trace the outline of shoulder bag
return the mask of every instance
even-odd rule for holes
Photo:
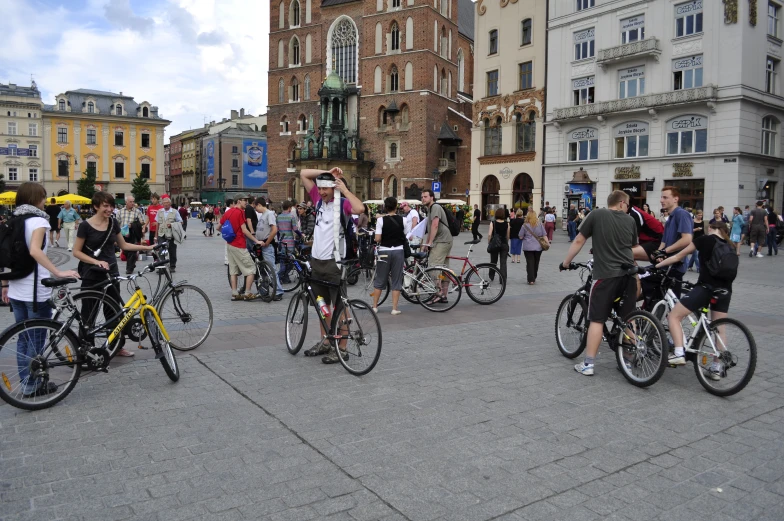
[[[547,240],[544,235],[540,236],[537,236],[531,228],[529,224],[524,225],[526,226],[534,237],[539,243],[542,249],[542,251],[546,251],[549,250],[550,246],[549,242]]]
[[[496,232],[496,227],[493,223],[493,233],[491,238],[487,247],[487,252],[491,254],[495,254],[500,252],[502,247],[502,242],[499,236]]]

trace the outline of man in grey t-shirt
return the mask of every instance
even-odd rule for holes
[[[590,323],[588,330],[584,362],[575,365],[575,370],[584,375],[594,375],[594,361],[602,339],[603,327],[611,312],[614,301],[617,297],[624,295],[622,308],[619,314],[625,316],[635,309],[637,290],[636,277],[627,276],[627,271],[621,266],[634,264],[634,247],[644,254],[638,243],[637,230],[634,220],[627,214],[629,203],[629,195],[617,189],[611,193],[607,201],[608,209],[595,209],[585,217],[560,269],[567,269],[588,238],[593,238],[593,253],[594,257],[593,280],[589,301],[588,319]]]
[[[449,266],[448,256],[451,252],[453,240],[445,212],[441,206],[437,204],[433,190],[428,189],[423,191],[421,196],[422,204],[428,207],[428,213],[425,237],[422,244],[423,251],[431,250],[427,261],[429,266]],[[448,280],[443,280],[440,294],[433,295],[430,303],[447,303]]]
[[[258,241],[261,241],[263,259],[275,267],[275,252],[272,243],[275,239],[277,232],[277,227],[275,213],[267,208],[265,198],[258,198],[254,201],[255,211],[260,214],[255,232],[255,236]],[[284,293],[276,269],[277,292],[273,300],[278,301],[282,299]]]

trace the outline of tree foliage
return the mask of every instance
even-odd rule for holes
[[[77,181],[77,194],[90,199],[91,200],[96,191],[95,185],[96,183],[96,172],[94,167],[88,167],[85,171],[84,175]]]
[[[136,201],[149,200],[151,195],[151,191],[147,179],[143,177],[138,173],[135,178],[132,182],[131,192],[135,198]]]

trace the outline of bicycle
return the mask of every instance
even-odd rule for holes
[[[310,258],[310,251],[311,247],[307,244],[304,237],[301,232],[295,230],[295,243],[292,251],[283,247],[278,247],[276,258],[277,263],[280,265],[279,274],[279,280],[284,293],[292,292],[300,286],[301,282],[300,274],[293,265],[293,260],[295,256],[302,261]]]
[[[163,322],[167,324],[172,348],[181,351],[190,351],[203,344],[209,335],[213,326],[213,309],[210,299],[202,289],[184,280],[174,283],[168,262],[157,266],[154,270],[158,275],[158,282],[150,302],[156,309]],[[86,305],[92,310],[89,317],[82,317],[86,324],[94,324],[100,312],[107,318],[120,312],[122,305],[107,292],[115,284],[107,271],[107,280],[101,284],[80,290],[72,296],[73,300],[83,302],[81,309]],[[124,345],[126,335],[131,341],[140,342],[147,336],[138,317],[131,320],[124,332],[109,349],[112,356]],[[60,288],[52,295],[55,308],[54,320],[62,322],[67,319],[68,308],[64,300],[64,288]],[[165,260],[168,254],[165,242],[154,247],[161,260]]]
[[[276,294],[277,288],[277,280],[274,266],[263,258],[261,246],[254,244],[253,248],[249,252],[255,268],[254,281],[259,297],[262,301],[268,303],[272,301]],[[244,283],[245,277],[240,274],[237,277],[237,290],[239,295],[243,295],[245,291],[245,287]],[[230,288],[231,286],[231,267],[227,265],[227,279]]]
[[[742,390],[750,381],[755,371],[757,354],[756,343],[749,329],[738,320],[728,317],[715,320],[708,319],[710,309],[704,308],[695,313],[690,313],[687,317],[687,326],[684,330],[683,344],[687,359],[692,360],[698,381],[709,393],[722,397],[734,395]],[[684,281],[679,281],[669,276],[670,268],[662,269],[649,266],[639,269],[640,273],[648,273],[662,279],[659,288],[661,294],[651,310],[652,315],[660,321],[665,329],[670,331],[665,321],[666,315],[673,310],[679,300],[672,287],[679,283],[687,292],[697,285]],[[712,295],[711,304],[715,303],[715,299],[727,295],[727,289],[711,289]],[[716,372],[710,371],[712,364],[716,364]]]
[[[492,304],[500,300],[505,292],[506,286],[506,281],[495,264],[489,263],[482,263],[475,265],[469,259],[475,245],[480,243],[481,239],[477,239],[463,243],[470,246],[465,257],[449,256],[446,258],[464,262],[459,277],[462,285],[465,289],[468,296],[475,302],[482,305],[487,305]],[[501,290],[493,293],[498,287]]]
[[[19,322],[6,329],[0,336],[0,397],[9,404],[25,410],[37,410],[52,406],[67,396],[77,383],[82,370],[107,372],[109,362],[112,358],[108,348],[122,333],[124,328],[134,316],[140,315],[144,329],[151,340],[152,346],[168,377],[175,382],[180,378],[179,367],[169,342],[170,338],[155,308],[149,304],[136,279],[169,261],[165,260],[151,264],[137,274],[124,277],[115,276],[116,281],[127,281],[134,291],[119,313],[97,326],[85,324],[67,285],[76,282],[76,278],[47,278],[40,280],[45,287],[64,288],[66,305],[71,313],[63,323],[50,319],[30,319]],[[95,347],[92,338],[100,332],[106,335],[106,339],[100,347]],[[71,329],[74,322],[78,324],[78,335]]]
[[[569,359],[573,359],[580,355],[585,349],[584,337],[589,324],[587,318],[587,305],[592,283],[592,273],[593,261],[589,259],[588,263],[572,263],[573,269],[580,269],[580,277],[583,284],[572,294],[566,296],[560,303],[556,313],[555,328],[555,336],[557,346],[562,355]]]
[[[603,325],[603,338],[615,353],[618,367],[626,380],[638,387],[650,386],[660,379],[666,367],[667,359],[667,338],[662,325],[651,313],[638,309],[621,318],[617,313],[626,295],[620,295],[615,300],[608,321],[612,323],[612,327],[608,329],[606,321]],[[557,339],[559,350],[570,359],[577,356],[585,350],[589,323],[587,313],[589,294],[583,293],[586,288],[590,289],[590,281],[572,295],[566,297],[561,305],[574,299],[576,304],[571,306],[567,305],[567,316],[572,315],[579,308],[578,319],[581,323],[578,347],[573,351],[564,350]],[[588,264],[571,263],[569,267],[559,269],[591,269]],[[621,267],[627,271],[626,278],[637,274],[636,267],[630,265]],[[560,306],[556,318],[556,339],[559,337],[559,319],[561,312]]]
[[[290,300],[286,316],[286,345],[290,354],[296,355],[302,347],[307,332],[308,312],[309,304],[316,311],[322,330],[330,332],[323,336],[340,354],[338,358],[341,364],[351,375],[360,376],[369,373],[376,365],[380,356],[382,341],[381,327],[377,317],[368,303],[358,299],[348,299],[342,285],[323,281],[315,281],[326,286],[340,288],[340,296],[332,315],[331,325],[327,325],[328,314],[324,313],[317,304],[317,298],[311,287],[311,270],[309,261],[294,258],[292,262],[302,281],[303,289]],[[346,260],[339,263],[344,266],[356,261]],[[344,340],[346,345],[343,349],[340,345]]]

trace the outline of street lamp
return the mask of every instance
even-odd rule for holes
[[[70,154],[66,154],[66,163],[67,185],[67,193],[71,194],[70,189],[70,160],[72,156]],[[75,156],[74,158],[74,167],[78,166],[78,162]]]

